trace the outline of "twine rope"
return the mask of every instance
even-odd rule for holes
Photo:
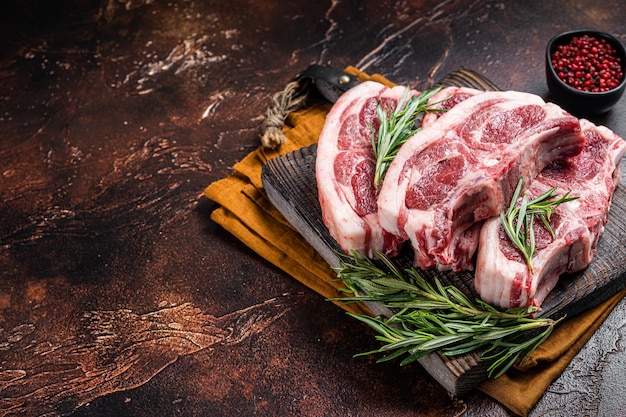
[[[288,83],[283,90],[275,94],[272,98],[272,104],[267,110],[266,115],[261,125],[261,129],[260,137],[263,146],[272,149],[277,149],[287,140],[282,131],[285,120],[289,114],[303,106],[307,98],[306,90],[303,86],[300,80],[295,80]]]

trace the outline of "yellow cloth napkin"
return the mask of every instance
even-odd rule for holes
[[[336,280],[336,274],[321,257],[283,217],[267,199],[263,191],[261,179],[261,170],[264,163],[270,159],[316,143],[331,105],[316,102],[305,108],[294,112],[288,117],[283,132],[288,140],[276,151],[260,147],[234,166],[235,173],[231,176],[213,183],[206,188],[204,195],[219,205],[212,213],[212,219],[239,239],[258,254],[325,298],[336,298],[342,284]],[[598,307],[560,324],[553,333],[524,363],[525,370],[512,370],[496,380],[489,380],[480,385],[479,389],[517,414],[524,416],[531,410],[550,384],[564,369],[614,307],[626,294],[625,290]],[[350,66],[346,71],[355,75],[362,81],[370,79],[392,86],[390,81],[379,75],[370,76]],[[367,307],[358,303],[337,303],[342,309],[359,314],[371,314]]]
[[[626,295],[626,290],[622,290],[597,307],[565,321],[556,326],[549,338],[540,345],[522,365],[521,369],[512,369],[498,379],[490,379],[483,382],[478,389],[493,398],[512,411],[522,416],[526,416],[542,396],[553,380],[559,376],[585,344],[614,308]]]

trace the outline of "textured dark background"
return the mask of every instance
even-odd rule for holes
[[[0,14],[0,415],[147,416],[305,415],[310,416],[509,416],[507,411],[480,393],[453,399],[418,366],[399,368],[396,363],[376,364],[374,358],[352,358],[353,354],[377,347],[370,332],[345,316],[340,310],[264,261],[209,219],[214,204],[200,197],[205,186],[232,173],[231,166],[259,145],[258,127],[272,95],[312,62],[341,68],[351,65],[421,89],[460,66],[483,73],[500,87],[547,95],[544,75],[544,46],[559,31],[583,27],[603,29],[626,41],[626,11],[620,1],[376,1],[246,1],[124,0],[2,2]],[[624,396],[626,309],[623,302],[538,404],[532,415],[626,415]],[[626,136],[626,103],[623,99],[612,112],[595,120]]]

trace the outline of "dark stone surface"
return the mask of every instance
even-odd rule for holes
[[[232,165],[258,146],[257,128],[273,93],[311,63],[356,67],[420,88],[461,66],[483,73],[501,87],[548,95],[543,75],[543,50],[550,37],[561,30],[582,27],[603,29],[626,41],[626,13],[620,2],[454,1],[305,2],[144,0],[29,1],[0,4],[0,278],[0,415],[146,416],[157,415],[206,415],[411,416],[420,415],[509,416],[506,410],[478,392],[461,399],[451,397],[420,368],[375,364],[375,358],[351,358],[356,353],[376,347],[371,335],[329,303],[264,261],[209,219],[213,204],[200,197],[205,186],[230,174]],[[623,415],[626,403],[619,390],[624,384],[626,309],[623,302],[546,394],[530,415]],[[624,98],[612,112],[595,120],[626,136]]]

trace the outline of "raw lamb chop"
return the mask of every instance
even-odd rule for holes
[[[528,184],[546,165],[556,159],[577,155],[582,150],[584,140],[578,120],[554,104],[546,103],[538,96],[519,92],[485,92],[472,96],[457,104],[405,143],[388,170],[378,198],[378,213],[381,224],[387,232],[411,241],[415,254],[415,265],[421,268],[459,271],[473,268],[473,258],[482,221],[499,213],[512,196],[519,178],[525,178]]]
[[[406,91],[406,87],[396,87],[390,88],[376,82],[369,81],[360,84],[344,93],[334,105],[326,118],[325,124],[318,141],[316,164],[316,177],[323,220],[331,235],[344,251],[358,250],[368,257],[373,257],[376,250],[381,251],[389,256],[394,256],[401,241],[391,234],[384,231],[378,220],[377,205],[378,190],[374,186],[374,176],[375,158],[372,148],[372,128],[377,130],[379,126],[376,110],[379,100],[383,106],[395,106]],[[412,92],[415,96],[420,93]]]
[[[544,169],[532,183],[527,193],[532,199],[557,185],[559,195],[571,190],[571,195],[577,195],[579,199],[560,205],[552,216],[551,226],[555,234],[554,241],[541,221],[534,221],[537,249],[533,261],[534,275],[515,247],[503,231],[499,217],[486,221],[481,231],[475,278],[475,288],[485,302],[505,308],[534,305],[540,306],[549,292],[554,288],[561,274],[574,272],[584,269],[593,258],[597,242],[606,222],[613,193],[620,180],[619,166],[622,157],[626,151],[626,142],[608,129],[584,120],[580,122],[587,140],[582,154],[567,160],[553,163]]]

